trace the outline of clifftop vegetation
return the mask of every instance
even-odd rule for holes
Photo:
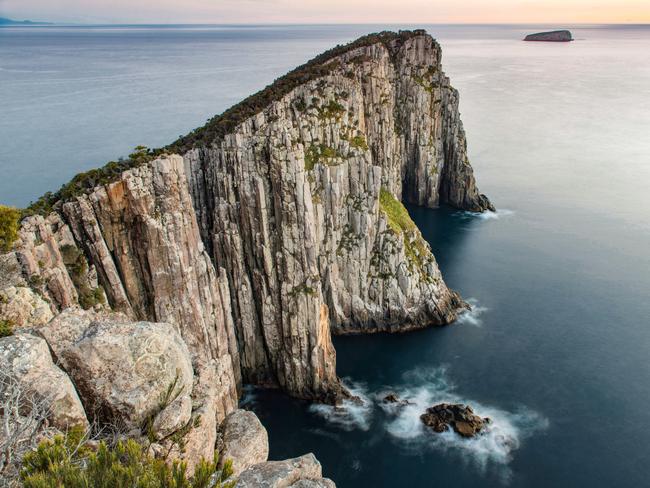
[[[343,45],[339,45],[321,54],[278,79],[262,90],[250,96],[209,121],[206,125],[193,131],[165,148],[172,152],[183,153],[201,144],[208,144],[222,138],[245,120],[261,112],[272,103],[280,99],[297,87],[310,81],[327,75],[339,66],[337,63],[328,63],[333,59],[355,49],[380,43],[384,44],[392,55],[407,40],[417,35],[425,34],[424,30],[394,32],[386,31],[366,35],[350,43]]]
[[[69,201],[79,195],[90,192],[97,186],[115,181],[123,171],[142,165],[166,153],[175,153],[182,154],[195,147],[209,144],[222,138],[247,119],[261,112],[272,103],[280,99],[294,89],[307,82],[327,75],[340,66],[333,59],[355,49],[381,43],[394,55],[405,41],[415,36],[425,34],[424,30],[394,32],[388,31],[369,34],[347,44],[337,46],[319,55],[276,80],[270,85],[211,119],[203,126],[194,130],[166,147],[157,149],[150,149],[139,145],[128,158],[110,162],[102,167],[78,174],[68,183],[62,186],[59,191],[47,193],[31,204],[23,212],[22,217],[37,214],[46,215],[54,209],[55,204]]]

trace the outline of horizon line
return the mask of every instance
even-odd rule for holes
[[[556,25],[561,24],[581,26],[586,25],[616,25],[639,26],[650,26],[650,22],[581,22],[565,21],[533,22],[529,21],[511,22],[407,22],[268,22],[262,23],[254,22],[250,23],[240,22],[123,22],[95,22],[43,21],[21,20],[7,19],[18,25],[6,24],[0,24],[0,27],[37,27],[60,26],[236,26],[303,26],[307,25],[316,26],[326,26],[383,25],[478,25],[494,26],[499,25]]]

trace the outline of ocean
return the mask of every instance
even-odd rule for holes
[[[398,335],[335,337],[339,373],[351,390],[366,400],[364,406],[347,405],[340,409],[304,403],[274,391],[247,388],[241,404],[256,411],[269,431],[272,460],[313,452],[339,488],[364,486],[545,487],[648,487],[650,476],[650,83],[650,26],[421,25],[416,26],[328,25],[321,26],[64,26],[0,28],[0,203],[23,206],[49,190],[55,190],[75,174],[128,154],[138,143],[153,147],[168,143],[322,51],[368,32],[400,28],[426,28],[443,46],[443,66],[461,95],[461,111],[478,185],[497,206],[497,213],[476,215],[449,209],[408,208],[433,249],[447,283],[473,304],[473,310],[451,326]],[[424,432],[418,417],[425,407],[441,401],[465,402],[493,420],[487,435],[473,440]],[[567,44],[525,43],[520,40],[527,33],[559,27],[571,29],[577,41]],[[397,411],[381,404],[382,396],[393,390],[414,404]]]

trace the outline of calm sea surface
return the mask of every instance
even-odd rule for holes
[[[453,326],[408,334],[336,338],[339,372],[351,389],[366,399],[366,407],[349,406],[339,411],[292,400],[276,392],[248,390],[243,402],[259,414],[270,433],[271,458],[278,459],[313,451],[339,487],[394,486],[633,487],[650,486],[650,27],[573,26],[576,41],[570,44],[520,43],[523,34],[552,26],[424,26],[442,43],[444,68],[461,94],[461,108],[479,186],[499,208],[498,213],[480,217],[447,209],[408,209],[432,246],[448,283],[472,301],[475,309]],[[397,26],[151,27],[89,27],[0,28],[0,202],[21,206],[68,180],[72,175],[128,153],[136,145],[159,146],[170,142],[319,52],[364,33]],[[440,401],[464,401],[494,420],[488,436],[464,442],[454,436],[426,434],[417,419],[424,407]],[[399,412],[386,411],[376,399],[393,390],[415,403]]]

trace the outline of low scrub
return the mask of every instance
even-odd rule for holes
[[[196,468],[193,476],[188,476],[186,463],[175,461],[170,464],[160,459],[155,459],[148,455],[142,445],[133,440],[119,441],[112,447],[101,441],[97,446],[87,442],[83,430],[74,429],[66,435],[57,435],[53,439],[41,442],[37,449],[24,456],[21,480],[25,488],[204,488],[213,487],[220,488],[233,487],[234,481],[228,480],[232,474],[231,463],[227,461],[223,469],[219,470],[217,456],[211,461],[201,460]]]

